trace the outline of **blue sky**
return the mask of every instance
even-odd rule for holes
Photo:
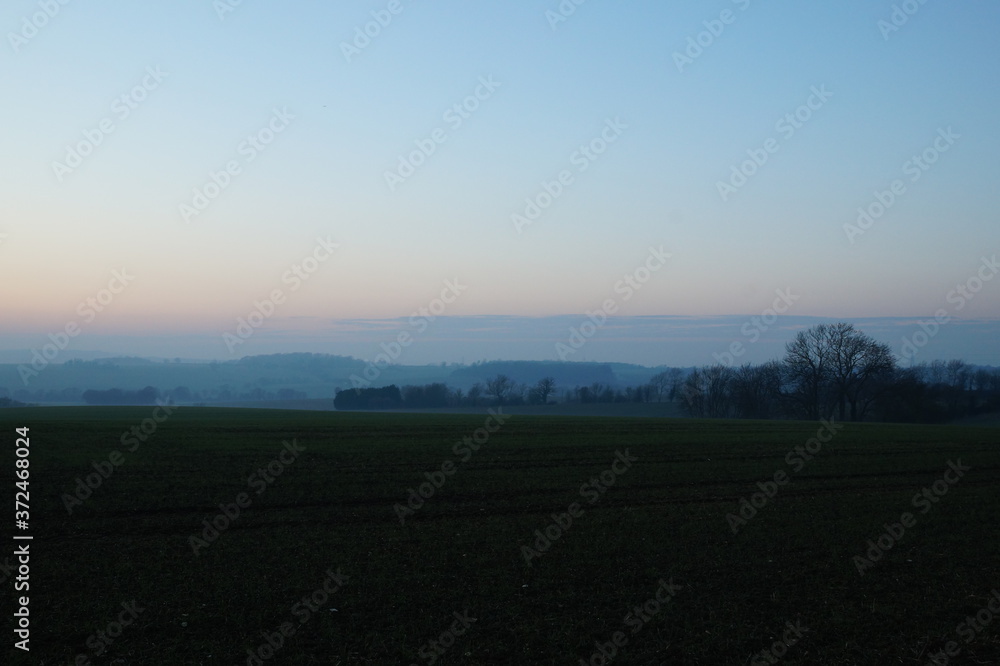
[[[999,137],[996,128],[999,7],[990,2],[926,2],[890,32],[893,2],[587,2],[553,25],[560,2],[267,2],[247,0],[226,12],[210,0],[151,3],[11,2],[0,9],[0,79],[4,90],[0,212],[1,348],[28,349],[79,319],[74,349],[105,349],[126,339],[133,352],[162,356],[162,335],[191,341],[189,356],[231,356],[222,338],[278,289],[284,297],[236,353],[272,353],[277,331],[292,350],[321,337],[331,352],[350,347],[338,321],[406,318],[438,297],[448,279],[468,286],[442,315],[545,318],[582,315],[613,299],[618,317],[750,317],[770,307],[776,290],[789,288],[802,296],[785,317],[926,319],[943,307],[954,320],[1000,320],[1000,280],[984,282],[959,313],[946,298],[958,285],[967,283],[1000,248],[996,222]],[[504,339],[443,349],[449,360],[516,357],[545,327],[511,327]],[[993,337],[969,336],[939,347],[940,355],[1000,360]],[[671,258],[626,300],[614,285],[644,265],[651,248],[664,248]],[[135,276],[91,321],[82,320],[78,305],[108,289],[114,270]],[[338,247],[298,284],[283,277],[317,251],[321,237]],[[597,332],[588,360],[635,360],[624,344],[598,346],[611,327]],[[434,148],[402,182],[385,179],[420,145]],[[348,58],[342,47],[379,16],[388,24]],[[529,224],[516,225],[531,200],[543,202],[563,174],[560,194]],[[197,215],[188,214],[213,180],[226,183]],[[718,186],[742,166],[751,176],[723,197]],[[855,228],[859,208],[875,211],[894,198],[866,229]],[[83,141],[89,154],[71,171],[59,166]],[[603,152],[588,159],[579,149],[592,143]],[[907,164],[924,153],[934,164]],[[678,66],[676,52],[696,56]]]

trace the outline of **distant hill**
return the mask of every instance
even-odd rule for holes
[[[0,364],[0,394],[26,402],[81,404],[83,392],[116,389],[135,391],[151,386],[181,402],[237,402],[274,400],[332,399],[338,389],[353,388],[352,376],[364,377],[367,369],[372,386],[395,384],[399,386],[444,383],[452,388],[465,390],[496,375],[506,374],[518,383],[531,385],[544,377],[554,377],[558,394],[578,386],[589,386],[597,383],[613,387],[633,386],[647,382],[652,375],[664,369],[625,364],[545,361],[491,361],[471,365],[439,364],[415,366],[391,366],[375,370],[364,361],[350,357],[324,354],[293,353],[244,357],[236,361],[202,362],[126,357],[115,357],[54,363],[42,369],[24,385],[16,363]]]

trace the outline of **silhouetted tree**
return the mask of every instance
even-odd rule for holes
[[[734,370],[730,382],[730,394],[735,415],[741,418],[766,419],[775,418],[780,413],[781,383],[781,365],[774,360],[762,365],[745,364]]]
[[[508,402],[515,390],[515,383],[507,375],[501,374],[487,379],[486,384],[486,393],[494,398],[498,404],[503,405]]]
[[[828,415],[831,356],[832,351],[829,341],[829,325],[821,324],[804,331],[798,332],[794,340],[786,344],[786,352],[784,362],[786,377],[791,387],[788,395],[807,418],[817,420],[822,416]]]
[[[529,392],[529,402],[543,405],[548,403],[549,396],[553,394],[556,386],[554,378],[550,377],[546,377],[539,380],[533,388]]]
[[[827,327],[825,338],[829,351],[827,367],[838,407],[839,419],[847,419],[847,408],[850,407],[850,419],[856,421],[862,419],[875,398],[879,389],[886,385],[895,366],[895,360],[889,346],[877,341],[855,329],[853,325],[846,323],[838,323]]]
[[[478,382],[470,386],[467,396],[469,401],[472,406],[477,406],[483,395],[484,391],[482,384]]]
[[[684,379],[684,372],[679,368],[671,368],[656,374],[650,379],[649,384],[653,390],[656,401],[661,401],[665,398],[669,400],[675,400]]]
[[[699,417],[722,418],[732,415],[732,403],[730,395],[731,384],[733,377],[733,370],[720,364],[712,366],[706,366],[700,369],[696,369],[687,377],[682,386],[680,399],[681,407],[687,415]]]

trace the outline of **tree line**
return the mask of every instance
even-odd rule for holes
[[[500,374],[490,378],[485,383],[476,383],[466,391],[452,388],[443,383],[435,383],[419,386],[405,386],[400,388],[395,385],[377,388],[362,388],[338,390],[334,399],[334,408],[347,410],[413,408],[438,408],[464,406],[548,404],[555,391],[555,380],[550,377],[543,378],[530,387],[516,382],[506,375]]]
[[[646,383],[637,386],[617,387],[602,382],[559,390],[554,379],[546,376],[533,384],[520,384],[504,374],[494,375],[464,391],[439,383],[418,386],[339,390],[334,402],[336,409],[435,408],[494,405],[546,405],[554,402],[571,403],[673,402],[686,415],[699,418],[806,419],[834,418],[853,421],[943,422],[967,416],[1000,411],[1000,369],[977,368],[959,360],[924,363],[905,368],[899,366],[889,346],[879,342],[847,323],[821,324],[800,332],[786,345],[784,358],[760,364],[746,364],[736,367],[719,364],[686,370],[675,367],[656,374]]]
[[[747,364],[737,367],[715,365],[696,369],[683,380],[677,391],[681,407],[689,415],[702,417],[771,418],[802,418],[814,420],[825,417],[854,421],[943,422],[967,416],[1000,411],[1000,370],[973,367],[960,360],[924,363],[905,368],[899,366],[888,345],[876,341],[847,323],[817,325],[799,333],[786,346],[784,359],[757,365]]]

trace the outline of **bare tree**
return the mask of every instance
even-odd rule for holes
[[[472,405],[473,406],[477,406],[478,402],[481,398],[483,394],[483,388],[482,384],[477,382],[472,385],[468,391],[467,396]]]
[[[661,400],[663,395],[668,394],[669,388],[668,371],[663,371],[652,376],[649,381],[649,385],[651,386],[657,401]]]
[[[995,392],[1000,391],[1000,384],[997,383],[1000,378],[1000,371],[991,371],[984,368],[978,368],[973,375],[973,383],[977,392],[982,393]]]
[[[831,378],[837,399],[839,416],[842,420],[847,418],[847,407],[850,407],[850,420],[861,420],[875,396],[874,391],[880,378],[885,378],[895,367],[895,360],[888,345],[880,343],[846,323],[838,323],[829,327],[827,336],[830,349],[830,364]]]
[[[706,397],[706,414],[711,417],[718,418],[728,417],[732,415],[731,410],[730,392],[733,375],[732,369],[720,364],[707,367],[703,370],[707,388]]]
[[[501,405],[506,404],[509,400],[515,390],[515,384],[511,378],[503,374],[498,375],[487,379],[486,384],[486,393],[491,396]]]
[[[973,368],[961,360],[954,359],[947,362],[945,366],[945,372],[946,382],[954,388],[963,391],[968,389],[972,379],[973,372]]]
[[[828,325],[821,324],[804,331],[799,331],[793,341],[786,344],[786,353],[784,361],[786,376],[792,387],[790,397],[796,402],[807,417],[811,419],[819,419],[821,414],[826,415],[825,395],[829,380],[830,352],[828,341]]]
[[[680,390],[680,401],[682,409],[689,415],[699,417],[722,418],[731,416],[731,405],[729,392],[733,375],[732,369],[722,365],[714,365],[695,370],[688,376]]]
[[[947,404],[953,413],[959,412],[963,404],[968,401],[969,410],[974,411],[975,399],[971,390],[974,376],[973,367],[958,359],[954,359],[947,362],[944,367],[944,379],[949,388],[947,392]]]
[[[556,383],[553,377],[546,377],[539,380],[534,387],[530,390],[529,395],[530,401],[543,405],[548,403],[549,396],[555,392]]]
[[[945,361],[941,360],[934,360],[930,365],[922,364],[924,371],[924,377],[925,381],[932,385],[947,383],[947,365]]]
[[[678,401],[683,412],[689,416],[696,417],[703,417],[706,415],[705,410],[705,394],[706,390],[700,369],[695,369],[688,376],[678,392]]]
[[[665,397],[670,400],[674,399],[683,383],[684,375],[683,371],[678,368],[671,368],[655,375],[650,379],[649,384],[653,389],[657,402],[662,401]]]
[[[743,418],[767,419],[776,417],[781,389],[781,365],[774,360],[758,366],[747,363],[734,370],[731,382],[730,393],[736,416]]]
[[[886,384],[895,368],[895,361],[890,347],[857,330],[852,324],[840,322],[835,324],[821,324],[798,333],[795,339],[786,346],[785,369],[793,388],[792,396],[797,399],[809,418],[817,419],[831,413],[835,406],[841,420],[849,417],[853,420],[861,420],[877,396],[879,387]]]

